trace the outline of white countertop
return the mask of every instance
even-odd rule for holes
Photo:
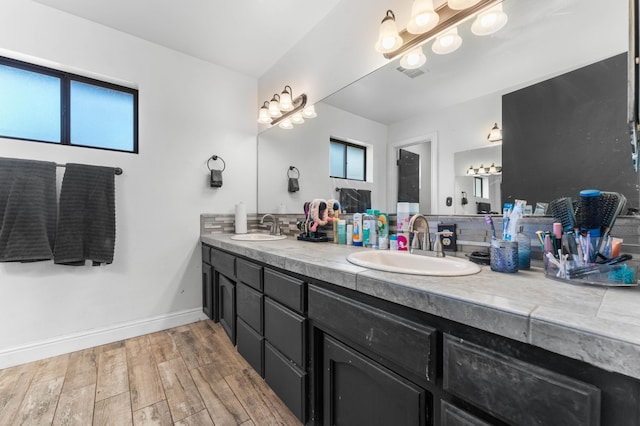
[[[345,260],[352,251],[372,249],[326,243],[313,243],[299,241],[292,237],[278,241],[257,242],[236,241],[229,239],[233,234],[218,233],[200,236],[202,242],[282,269],[328,282],[516,340],[595,365],[603,369],[640,379],[640,287],[610,288],[568,284],[545,278],[542,269],[536,268],[511,274],[495,273],[486,265],[479,274],[457,277],[432,277],[383,272],[354,265]]]

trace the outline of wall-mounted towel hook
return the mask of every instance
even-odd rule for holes
[[[207,160],[207,166],[210,172],[210,180],[209,182],[211,187],[215,187],[216,188],[221,187],[223,182],[222,177],[222,172],[226,169],[226,164],[224,160],[220,156],[214,155]],[[222,169],[219,170],[211,168],[210,163],[212,160],[215,161],[220,160],[222,163]]]
[[[299,185],[298,178],[300,177],[300,173],[298,169],[294,166],[289,166],[288,171],[287,169],[288,185],[288,192],[293,193],[299,191]],[[293,171],[295,171],[296,176],[294,177],[289,174]]]

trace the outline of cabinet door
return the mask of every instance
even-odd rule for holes
[[[222,274],[215,272],[217,277],[218,289],[218,310],[220,318],[220,323],[233,344],[235,344],[236,311],[235,306],[235,283]]]
[[[496,352],[464,340],[445,334],[443,341],[444,350],[443,385],[444,390],[466,400],[511,424],[530,425],[598,426],[600,422],[601,391],[594,386],[557,373]]]
[[[202,304],[203,312],[212,320],[216,321],[214,305],[213,306],[214,298],[213,291],[214,291],[212,271],[212,266],[205,262],[202,262]]]
[[[325,334],[323,338],[323,380],[322,385],[323,425],[427,425],[427,392],[414,384],[372,361],[340,342]]]

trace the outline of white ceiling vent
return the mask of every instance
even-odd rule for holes
[[[424,72],[421,68],[413,69],[408,69],[401,67],[403,66],[397,66],[396,70],[413,79],[421,75],[425,74],[425,70]]]

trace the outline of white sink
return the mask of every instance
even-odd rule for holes
[[[433,257],[411,254],[407,252],[376,250],[367,250],[353,253],[347,256],[347,260],[352,263],[361,266],[382,271],[402,273],[406,274],[440,276],[458,276],[469,275],[477,273],[481,270],[479,266],[469,261],[452,257]]]
[[[245,241],[273,241],[287,239],[286,235],[274,235],[259,233],[252,233],[248,234],[236,234],[230,237],[232,240]]]

